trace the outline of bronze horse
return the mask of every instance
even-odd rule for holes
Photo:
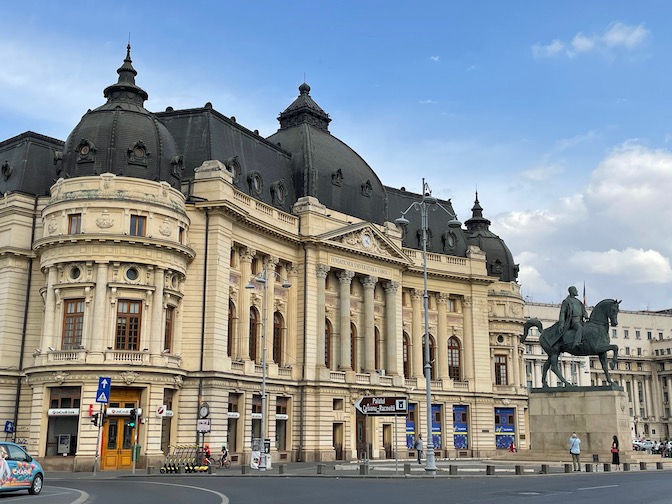
[[[618,356],[618,345],[610,344],[609,325],[616,327],[620,301],[612,299],[604,299],[595,306],[588,321],[584,324],[581,344],[577,347],[572,346],[574,330],[565,331],[564,335],[559,332],[559,322],[544,330],[541,321],[535,318],[529,319],[524,326],[524,333],[521,338],[522,343],[527,337],[530,327],[535,327],[540,331],[539,342],[549,357],[543,366],[542,379],[542,384],[544,388],[548,387],[547,380],[547,373],[550,368],[565,386],[574,386],[565,379],[560,370],[558,364],[558,357],[563,351],[577,356],[598,355],[608,383],[613,386],[607,365],[607,351],[613,351],[613,355],[609,364],[612,370],[616,367]]]

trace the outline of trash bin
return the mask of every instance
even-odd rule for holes
[[[139,444],[135,444],[134,446],[133,444],[132,457],[132,461],[136,461],[136,463],[139,459],[141,450],[141,445]]]

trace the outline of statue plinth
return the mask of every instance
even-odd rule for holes
[[[590,454],[599,454],[602,460],[608,460],[613,436],[617,435],[623,449],[628,449],[631,439],[629,416],[627,397],[621,386],[604,386],[602,387],[572,387],[531,389],[529,398],[530,449],[536,452],[557,452],[561,450],[568,452],[568,441],[572,432],[576,432],[581,440],[581,451],[584,456]]]

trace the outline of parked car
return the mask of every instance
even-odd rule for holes
[[[25,451],[21,446],[10,442],[0,441],[0,492],[9,492],[22,490],[26,490],[33,495],[39,494],[42,490],[44,478],[44,472],[42,466]]]
[[[632,445],[633,443],[633,450],[640,451],[649,451],[653,450],[654,442],[650,440],[633,440]]]

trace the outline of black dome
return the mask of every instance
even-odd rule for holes
[[[179,189],[181,184],[182,158],[178,154],[175,141],[166,127],[151,113],[142,106],[149,95],[135,84],[136,71],[132,65],[129,44],[125,61],[117,71],[119,75],[118,82],[103,90],[108,103],[87,112],[66,140],[59,175],[65,177],[89,176],[106,173],[158,181],[164,181]]]
[[[467,240],[469,244],[478,246],[486,255],[486,265],[488,275],[498,277],[503,281],[508,282],[516,280],[519,272],[519,265],[515,264],[511,253],[504,241],[488,229],[491,223],[488,219],[483,217],[483,210],[478,200],[478,193],[476,193],[475,203],[472,209],[472,218],[466,221],[467,233]]]

